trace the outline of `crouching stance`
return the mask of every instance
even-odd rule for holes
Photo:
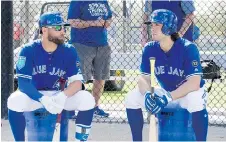
[[[60,13],[56,12],[48,12],[41,15],[39,22],[40,34],[42,34],[42,38],[24,45],[20,53],[16,66],[16,74],[18,78],[18,90],[11,94],[8,99],[8,113],[10,125],[15,139],[15,141],[25,141],[25,129],[26,123],[24,112],[30,112],[35,111],[41,108],[45,108],[50,113],[54,115],[61,113],[63,109],[71,111],[74,110],[79,110],[76,121],[76,130],[75,139],[83,141],[87,140],[91,126],[95,103],[93,96],[88,92],[84,90],[83,78],[78,67],[78,57],[75,49],[73,46],[64,43],[65,35],[65,26],[69,26],[69,24],[65,23]],[[65,89],[61,91],[64,87]]]
[[[144,120],[143,119],[142,108],[146,108],[147,111],[157,115],[168,103],[178,102],[181,107],[188,110],[192,116],[192,125],[195,135],[197,141],[206,141],[208,126],[208,114],[206,110],[207,94],[204,89],[205,82],[202,78],[202,71],[199,53],[196,45],[188,40],[179,37],[177,30],[177,18],[175,14],[168,10],[161,9],[153,11],[153,12],[147,24],[151,24],[152,36],[153,41],[146,44],[143,50],[141,66],[140,65],[141,72],[141,76],[138,82],[138,88],[129,92],[126,98],[126,107],[128,120],[134,141],[142,141],[142,132]],[[150,64],[149,57],[155,57],[155,75],[162,88],[155,89],[152,99],[150,92],[151,85],[150,74]]]

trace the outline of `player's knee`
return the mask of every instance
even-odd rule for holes
[[[180,103],[181,107],[187,109],[190,113],[200,111],[206,108],[206,104],[208,96],[208,93],[203,90],[205,89],[201,88],[197,91],[191,92],[186,95],[185,97],[181,98]]]
[[[125,104],[126,108],[136,109],[140,108],[136,98],[138,98],[136,97],[140,94],[139,89],[135,88],[137,89],[134,89],[128,93],[125,99]]]
[[[23,112],[25,108],[30,107],[28,106],[29,98],[26,94],[25,94],[19,91],[16,91],[12,93],[9,97],[7,101],[7,107],[12,110],[18,112]]]
[[[76,95],[77,95],[81,96],[79,97],[80,99],[80,103],[78,107],[78,110],[83,111],[93,109],[95,105],[95,100],[91,93],[90,93],[87,91],[81,90],[83,91],[79,91]]]

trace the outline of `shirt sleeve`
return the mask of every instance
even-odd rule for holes
[[[27,96],[36,101],[40,101],[38,100],[44,95],[39,92],[38,91],[32,83],[32,81],[28,79],[22,78],[18,78],[18,86],[19,90],[27,95]]]
[[[68,18],[66,19],[80,19],[81,14],[80,7],[81,2],[79,1],[71,1],[69,7],[68,14]]]
[[[202,75],[203,73],[202,74],[202,69],[200,59],[200,55],[196,45],[195,44],[191,44],[190,46],[189,44],[187,51],[185,53],[185,63],[184,65],[186,78],[187,78],[194,75]]]
[[[25,47],[21,50],[17,63],[16,64],[16,75],[18,78],[18,87],[20,91],[24,93],[32,99],[36,101],[40,101],[39,100],[43,95],[40,93],[38,91],[32,83],[32,78],[33,60],[32,55],[34,55],[30,52],[28,51],[31,50]]]
[[[183,10],[186,15],[189,14],[190,14],[196,10],[194,5],[194,1],[192,1],[182,0],[181,3],[182,10]]]
[[[110,6],[108,2],[107,3],[108,14],[106,19],[108,19],[112,18],[112,11]]]
[[[23,47],[19,55],[18,60],[16,64],[16,76],[21,78],[30,79],[31,81],[32,77],[32,59],[31,55],[33,54],[29,54],[28,50],[25,46],[24,49]]]
[[[151,2],[150,0],[145,0],[144,7],[143,11],[144,11],[145,14],[150,15],[151,15],[152,11]]]
[[[142,58],[141,62],[140,69],[141,74],[148,75],[150,75],[150,65],[149,56],[150,58],[149,54],[150,50],[149,52],[150,47],[149,49],[148,46],[145,46],[142,54]]]

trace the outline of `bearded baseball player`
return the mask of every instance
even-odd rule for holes
[[[49,113],[56,115],[61,113],[63,109],[71,111],[74,110],[79,110],[76,121],[76,131],[75,138],[78,140],[83,141],[87,140],[91,126],[94,111],[95,101],[92,95],[88,92],[84,90],[83,83],[83,78],[77,65],[78,57],[75,48],[69,44],[64,43],[65,37],[65,27],[70,25],[64,21],[60,12],[48,12],[41,15],[39,22],[40,34],[42,35],[41,39],[35,40],[32,42],[24,45],[20,53],[18,61],[16,65],[16,75],[18,78],[18,90],[11,94],[8,99],[8,115],[11,128],[15,141],[24,141],[25,137],[24,133],[26,124],[23,112],[31,112],[44,107]],[[65,79],[67,83],[64,91],[60,91],[60,83]]]
[[[138,82],[138,87],[127,94],[126,101],[127,115],[133,138],[134,141],[142,141],[142,132],[144,120],[143,119],[142,108],[146,108],[147,111],[153,114],[157,114],[170,103],[177,101],[181,107],[186,109],[192,114],[192,125],[197,141],[206,141],[208,126],[208,114],[206,109],[207,93],[204,89],[205,82],[202,78],[202,71],[199,52],[196,45],[194,43],[179,37],[177,30],[177,17],[173,12],[165,9],[158,9],[153,12],[146,23],[147,24],[151,24],[152,41],[147,43],[143,49],[142,60],[140,67],[141,76]],[[161,88],[155,90],[152,99],[150,92],[151,85],[150,74],[150,57],[155,57],[155,75],[161,87]]]

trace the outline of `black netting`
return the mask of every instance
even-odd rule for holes
[[[11,1],[2,1],[1,4],[2,8],[1,9],[1,34],[2,35],[1,42],[1,115],[2,118],[7,118],[7,111],[8,113],[7,106],[7,99],[11,92],[12,94],[13,90],[13,76],[14,78],[13,71],[13,64],[14,66],[13,57],[13,41],[12,37],[13,29],[13,5]]]

